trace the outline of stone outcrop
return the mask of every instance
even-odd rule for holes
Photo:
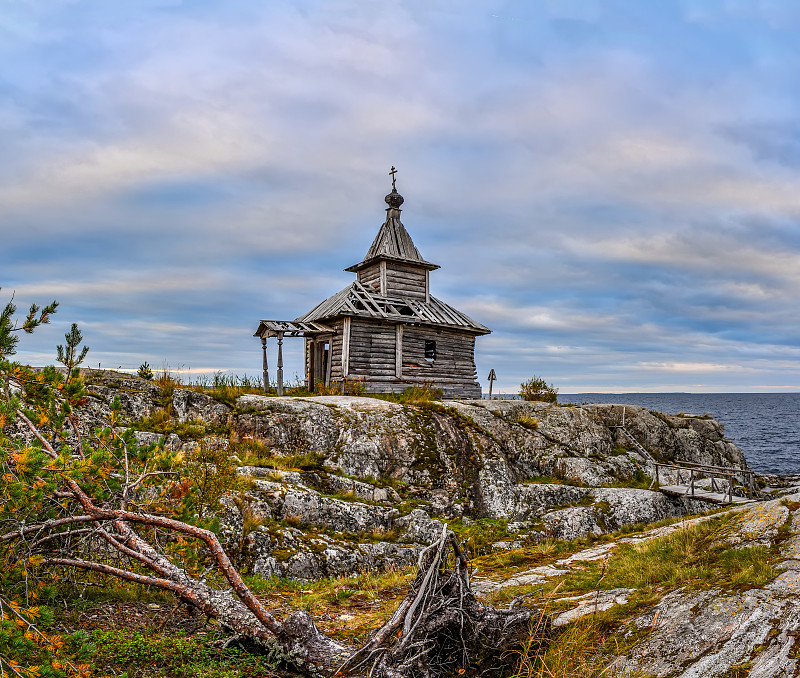
[[[616,666],[629,674],[638,671],[659,676],[667,675],[680,677],[745,675],[773,678],[796,675],[799,668],[797,632],[800,621],[800,515],[796,508],[800,503],[800,493],[785,497],[790,503],[771,501],[743,510],[723,541],[726,546],[739,547],[768,544],[779,551],[781,558],[774,567],[781,573],[765,586],[740,592],[717,589],[694,591],[677,590],[668,594],[651,610],[633,620],[631,633],[644,629],[652,629],[643,640],[635,644],[627,654],[616,661]],[[781,529],[788,537],[776,544],[775,539]]]
[[[727,513],[695,518],[580,550],[554,562],[511,573],[477,574],[473,579],[473,588],[485,594],[506,588],[514,596],[516,587],[551,586],[552,622],[556,627],[629,604],[637,589],[614,586],[614,552],[619,548],[645,546],[651,540],[665,538],[708,521],[719,520],[721,525],[708,531],[714,538],[704,543],[708,550],[735,552],[742,548],[760,547],[760,559],[772,567],[770,576],[760,582],[740,580],[735,585],[711,580],[695,586],[665,581],[647,592],[657,600],[631,609],[629,618],[623,608],[614,613],[621,620],[612,647],[617,647],[617,656],[607,655],[599,660],[611,663],[602,673],[623,676],[672,676],[682,678],[749,676],[779,678],[797,675],[800,668],[797,634],[800,617],[800,490],[795,482],[794,493],[779,499],[729,509]],[[609,577],[597,580],[597,588],[581,594],[560,593],[559,579],[573,571],[579,571],[594,560],[607,563]]]
[[[302,399],[274,398],[246,394],[237,400],[236,430],[239,436],[257,439],[276,449],[295,453],[311,449],[323,455],[326,464],[354,477],[389,477],[408,484],[446,492],[452,513],[521,519],[546,496],[549,491],[525,488],[526,482],[548,476],[576,485],[599,486],[628,481],[648,468],[637,451],[628,449],[616,428],[623,418],[621,405],[556,406],[551,404],[507,401],[446,402],[440,405],[417,408],[368,398],[330,396]],[[711,419],[654,415],[641,407],[626,407],[626,427],[642,434],[642,440],[657,459],[742,467],[747,468],[742,452],[723,437],[722,427]]]
[[[693,514],[708,510],[709,505],[703,501],[686,498],[672,498],[661,493],[643,489],[625,488],[594,488],[589,491],[590,503],[585,506],[574,506],[547,512],[542,517],[544,532],[547,536],[563,539],[572,539],[590,534],[597,535],[618,530],[627,525],[645,524],[665,519]]]
[[[260,449],[272,467],[240,464],[238,473],[247,480],[247,488],[224,498],[223,531],[228,550],[243,570],[262,575],[306,580],[411,566],[446,523],[464,526],[491,519],[505,525],[506,533],[487,548],[502,552],[534,544],[545,538],[571,538],[612,532],[626,526],[691,515],[710,507],[701,501],[648,490],[655,460],[699,463],[747,469],[741,450],[725,439],[722,427],[707,417],[669,416],[632,406],[624,407],[625,428],[648,452],[642,455],[621,433],[622,405],[561,406],[513,401],[446,402],[412,406],[362,397],[277,398],[246,394],[230,405],[184,388],[167,393],[140,379],[91,386],[92,409],[99,418],[117,396],[127,423],[167,411],[177,426],[164,442],[185,454],[201,445],[223,449]],[[768,554],[771,575],[758,586],[705,582],[704,587],[682,584],[648,589],[644,605],[639,591],[598,577],[596,590],[562,594],[551,620],[557,628],[586,616],[637,605],[619,628],[619,655],[610,658],[617,674],[694,677],[756,675],[771,678],[794,675],[799,671],[797,633],[800,618],[800,478],[767,478],[783,498],[738,508],[707,548],[739,550],[757,547]],[[612,552],[620,545],[635,546],[713,518],[700,517],[557,556],[548,565],[534,559],[530,569],[475,574],[473,588],[485,594],[509,587],[544,587],[596,560],[613,564]],[[310,459],[309,464],[282,471],[272,459]],[[139,443],[154,444],[161,436],[147,431],[136,433]],[[509,554],[509,563],[525,555]]]
[[[191,451],[200,445],[216,448],[253,444],[275,458],[316,458],[308,472],[243,465],[238,472],[252,479],[250,489],[228,506],[228,536],[252,571],[306,579],[356,569],[397,566],[399,562],[413,562],[419,546],[430,542],[440,531],[443,522],[465,518],[507,520],[513,527],[506,548],[550,537],[573,538],[705,510],[708,505],[682,498],[672,498],[646,489],[653,474],[652,458],[747,468],[741,450],[725,439],[721,425],[704,417],[667,416],[634,406],[602,405],[567,406],[523,401],[436,402],[410,406],[368,397],[319,396],[306,398],[242,395],[233,406],[187,388],[164,389],[141,379],[114,377],[89,385],[93,410],[100,419],[115,398],[119,398],[123,422],[168,415],[187,440],[172,432],[165,441],[170,448]],[[647,459],[629,443],[618,428],[624,417],[626,429],[650,452]],[[160,436],[146,431],[136,433],[141,443],[154,443]]]

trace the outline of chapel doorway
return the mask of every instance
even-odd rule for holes
[[[310,378],[309,390],[315,393],[318,389],[318,384],[322,383],[326,387],[330,386],[330,339],[318,339],[310,343],[310,359],[309,372]]]

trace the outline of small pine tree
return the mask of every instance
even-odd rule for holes
[[[150,364],[146,361],[139,366],[137,373],[138,377],[147,380],[152,380],[154,376],[152,370],[149,365]]]
[[[78,347],[82,341],[82,335],[76,323],[73,323],[69,332],[65,334],[66,348],[61,345],[57,345],[57,361],[63,364],[67,369],[67,381],[78,377],[75,371],[86,356],[89,350],[89,346],[83,346],[78,354]]]
[[[551,385],[548,385],[544,379],[540,377],[534,376],[534,377],[522,383],[520,388],[519,395],[522,399],[527,401],[556,402],[558,395],[558,389]]]

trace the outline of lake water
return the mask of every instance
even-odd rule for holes
[[[710,414],[725,427],[725,436],[739,446],[745,454],[749,467],[758,472],[779,474],[800,473],[800,393],[762,394],[744,393],[740,394],[637,393],[615,394],[559,394],[559,403],[606,403],[638,405],[668,414],[686,413],[691,414]]]

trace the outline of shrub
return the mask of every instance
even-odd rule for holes
[[[398,402],[405,404],[410,404],[429,403],[435,401],[442,400],[443,396],[443,391],[439,388],[434,388],[431,382],[425,382],[406,388],[398,397]]]
[[[344,394],[354,396],[363,396],[366,392],[366,387],[361,377],[347,377],[344,381],[343,388],[344,386]]]
[[[152,370],[149,365],[149,363],[145,361],[144,363],[140,365],[138,369],[137,374],[140,378],[147,380],[152,380],[154,376]]]
[[[545,379],[535,376],[522,384],[518,395],[524,400],[528,401],[557,402],[558,389],[546,383]]]

